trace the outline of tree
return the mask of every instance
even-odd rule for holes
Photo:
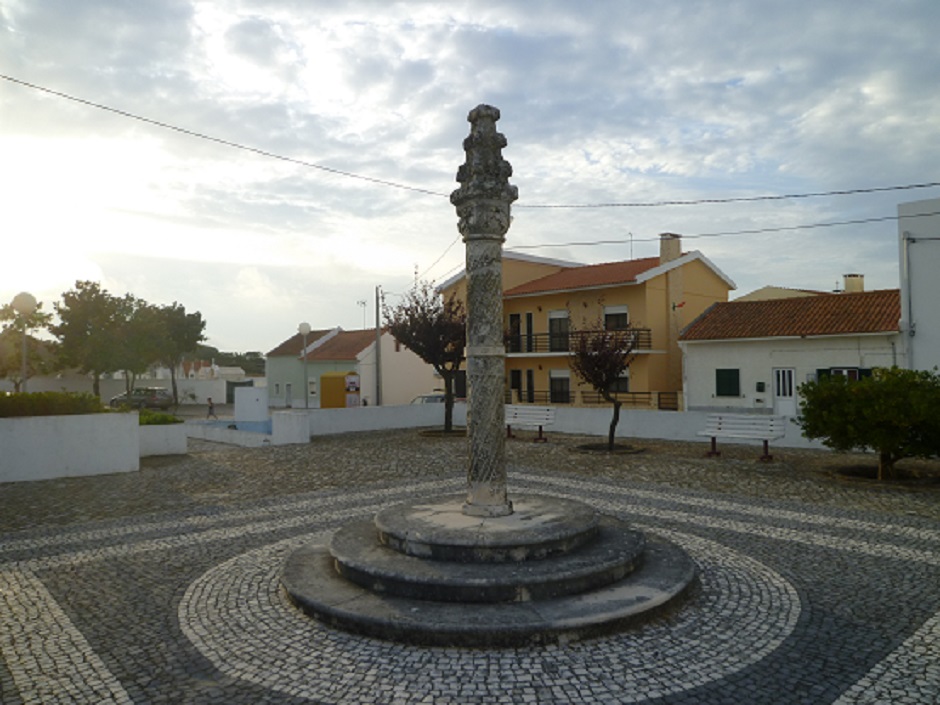
[[[120,301],[115,325],[120,327],[118,358],[119,368],[124,372],[125,382],[125,389],[129,394],[134,387],[137,376],[147,371],[152,365],[159,362],[166,338],[166,328],[159,308],[127,293]]]
[[[125,319],[127,302],[110,294],[94,281],[76,281],[74,289],[63,293],[61,302],[54,305],[61,323],[50,327],[50,331],[57,337],[60,343],[60,359],[64,365],[78,368],[80,372],[93,374],[93,393],[100,397],[100,378],[103,373],[122,368],[122,324]]]
[[[0,334],[0,377],[12,380],[16,392],[20,392],[23,382],[23,340],[26,335],[26,379],[45,372],[52,366],[49,347],[27,333],[31,330],[47,328],[52,318],[51,313],[42,311],[42,303],[39,301],[34,311],[29,314],[23,314],[14,309],[9,303],[0,307],[0,320],[3,324]]]
[[[625,372],[635,357],[635,350],[637,337],[636,332],[630,328],[617,330],[605,330],[602,321],[597,321],[590,329],[574,330],[571,335],[572,342],[569,366],[577,375],[599,393],[602,398],[613,406],[613,414],[608,433],[608,450],[613,451],[615,433],[619,420],[622,403],[616,396],[616,388]]]
[[[205,338],[204,331],[206,324],[199,312],[187,314],[185,308],[175,301],[172,305],[162,307],[158,311],[158,317],[162,325],[163,337],[159,349],[158,360],[170,369],[171,375],[171,383],[174,403],[179,404],[176,373],[177,369],[187,354],[194,352]]]
[[[443,379],[445,398],[445,432],[451,432],[453,425],[454,382],[463,359],[466,342],[466,314],[463,304],[453,296],[445,300],[429,282],[422,282],[409,291],[398,305],[391,308],[383,305],[383,314],[386,325],[394,338],[432,366]]]
[[[895,463],[905,457],[930,457],[940,454],[940,376],[933,372],[893,368],[874,368],[872,375],[855,381],[842,376],[825,376],[800,386],[801,414],[797,421],[806,437],[822,439],[824,445],[840,452],[852,450],[873,450],[879,454],[878,479],[894,479],[897,475]]]

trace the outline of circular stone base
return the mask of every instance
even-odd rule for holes
[[[280,581],[291,600],[306,613],[330,625],[373,637],[424,645],[453,646],[515,646],[560,643],[611,632],[655,615],[668,606],[675,605],[693,583],[696,573],[693,561],[680,547],[662,539],[648,536],[643,564],[625,579],[601,589],[553,600],[488,604],[462,604],[393,597],[369,591],[343,578],[335,571],[331,554],[325,546],[307,545],[293,552],[287,560]]]
[[[577,501],[537,495],[524,495],[513,500],[513,513],[505,516],[490,517],[470,516],[463,511],[464,496],[445,496],[412,503],[392,506],[379,512],[374,519],[381,544],[408,555],[437,560],[463,562],[500,562],[538,559],[572,550],[594,538],[598,530],[599,516],[592,507]]]

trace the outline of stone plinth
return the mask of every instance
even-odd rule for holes
[[[352,522],[335,532],[329,545],[307,545],[290,556],[282,574],[282,585],[295,604],[315,618],[347,630],[381,638],[433,645],[502,646],[560,642],[601,634],[653,616],[665,607],[677,604],[695,578],[695,568],[690,558],[674,544],[640,533],[618,519],[598,515],[590,506],[569,500],[523,495],[516,500],[513,514],[501,517],[474,518],[462,511],[461,497],[445,497],[392,507],[382,511],[371,521]]]

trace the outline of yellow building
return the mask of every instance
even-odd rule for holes
[[[616,391],[626,406],[671,409],[678,408],[682,381],[682,360],[678,342],[679,332],[714,303],[728,300],[728,293],[736,285],[698,250],[682,254],[680,235],[662,234],[660,242],[660,256],[593,265],[580,265],[568,262],[503,253],[504,328],[507,332],[506,379],[507,400],[517,403],[590,405],[604,403],[593,389],[575,376],[569,366],[570,340],[579,331],[629,328],[635,331],[636,356]],[[462,273],[440,286],[444,296],[455,295],[465,302],[466,279]]]

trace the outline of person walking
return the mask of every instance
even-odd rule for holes
[[[214,402],[211,397],[207,399],[208,407],[207,414],[206,418],[213,418],[218,419],[218,416],[216,415]]]

